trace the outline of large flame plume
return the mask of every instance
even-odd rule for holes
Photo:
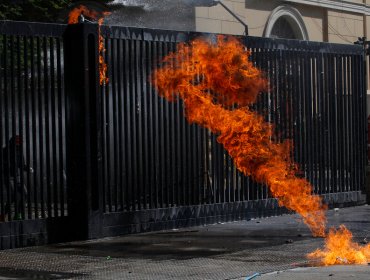
[[[104,59],[104,54],[106,50],[104,46],[104,40],[101,34],[101,26],[104,21],[104,17],[110,14],[110,12],[105,12],[99,13],[95,11],[90,9],[83,5],[80,5],[72,10],[69,14],[68,24],[75,24],[79,22],[79,17],[82,15],[91,19],[98,20],[99,29],[98,30],[99,64],[99,68],[100,84],[103,85],[107,84],[109,80],[107,73],[107,65]]]
[[[213,44],[201,39],[197,39],[188,44],[179,44],[177,51],[166,56],[163,67],[153,72],[152,80],[160,95],[173,102],[179,96],[184,102],[186,118],[191,123],[196,123],[219,135],[217,139],[229,153],[238,169],[258,182],[267,184],[274,197],[278,198],[279,205],[298,212],[315,236],[324,236],[326,223],[325,212],[326,207],[318,196],[312,195],[312,187],[306,179],[296,176],[298,169],[290,157],[292,146],[290,141],[285,141],[281,143],[273,141],[273,126],[248,107],[254,102],[261,91],[267,90],[268,84],[262,73],[249,61],[249,53],[235,38],[218,36],[217,43]]]
[[[325,236],[326,218],[326,207],[318,196],[313,195],[312,187],[307,180],[296,176],[299,171],[297,166],[291,160],[292,143],[287,140],[280,143],[273,140],[273,126],[269,123],[265,122],[263,117],[250,109],[249,105],[255,102],[258,95],[261,91],[268,90],[267,81],[262,74],[249,60],[250,53],[235,38],[218,36],[216,43],[212,44],[203,39],[197,39],[188,44],[179,44],[177,51],[168,55],[164,58],[162,67],[153,72],[152,81],[159,94],[170,101],[175,101],[179,98],[183,100],[187,120],[207,128],[212,132],[219,135],[217,139],[225,148],[233,159],[237,168],[246,175],[251,176],[255,181],[267,184],[272,194],[279,200],[279,204],[300,214],[315,236]],[[360,246],[352,241],[352,233],[342,224],[338,230],[331,229],[325,240],[326,244],[323,250],[319,249],[308,255],[309,258],[319,260],[323,265],[344,264],[364,264],[370,261],[370,245]]]
[[[352,241],[353,237],[351,232],[343,225],[341,225],[338,230],[330,229],[329,233],[325,241],[325,247],[323,250],[319,249],[307,255],[310,259],[320,260],[321,264],[326,266],[330,265],[345,264],[367,264],[370,260],[370,244],[362,246]]]

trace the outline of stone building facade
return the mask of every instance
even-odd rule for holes
[[[248,25],[249,31],[249,35],[253,36],[274,37],[283,37],[287,38],[351,44],[360,37],[366,37],[370,38],[370,0],[349,0],[345,1],[337,0],[288,0],[284,1],[276,0],[222,0],[222,2],[244,21]],[[244,34],[244,27],[237,20],[220,5],[209,7],[195,7],[195,25],[197,31],[228,34]]]

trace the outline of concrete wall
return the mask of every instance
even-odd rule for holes
[[[309,40],[312,41],[325,41],[325,26],[324,28],[325,23],[325,19],[326,13],[324,8],[318,7],[309,6],[301,5],[291,5],[294,7],[299,11],[302,16],[303,20],[308,32]]]
[[[354,14],[352,13],[328,10],[328,34],[329,42],[340,43],[346,43],[351,44],[356,41],[360,37],[364,36],[364,16],[359,14]]]
[[[247,20],[247,23],[249,27],[249,34],[252,36],[256,36],[260,37],[263,36],[264,30],[267,22],[272,10],[273,10],[277,7],[282,4],[282,1],[274,1],[268,0],[264,1],[252,0],[246,0],[246,8],[245,12]]]
[[[195,8],[195,23],[197,31],[204,32],[218,33],[227,34],[240,35],[244,33],[244,27],[229,13],[220,5],[212,7],[199,7]],[[236,14],[246,23],[245,10],[245,0],[224,0],[223,3],[228,7]]]

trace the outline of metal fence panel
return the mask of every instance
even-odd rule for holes
[[[105,105],[102,112],[105,131],[104,140],[105,183],[105,213],[216,203],[261,200],[270,198],[267,187],[256,183],[236,170],[229,156],[217,142],[216,137],[198,126],[186,124],[181,103],[168,103],[158,96],[151,87],[149,77],[152,70],[159,66],[162,58],[171,51],[176,50],[176,44],[204,34],[159,31],[131,28],[107,27],[104,31],[107,50],[106,56],[111,82],[104,89],[103,97]],[[361,47],[344,45],[274,39],[246,37],[244,43],[252,52],[251,58],[259,68],[265,72],[271,86],[271,92],[261,94],[254,108],[275,125],[275,140],[293,139],[295,147],[292,156],[299,165],[303,175],[311,182],[317,194],[341,193],[362,190],[364,186],[363,154],[365,149],[363,134],[363,79],[361,62],[363,55]],[[118,169],[120,158],[126,159],[122,170]],[[126,199],[117,200],[117,194],[126,194]],[[127,134],[123,142],[117,130]],[[119,180],[120,175],[127,180]]]
[[[1,123],[0,134],[0,141],[1,145],[0,154],[1,177],[0,184],[0,209],[2,221],[23,220],[32,220],[50,217],[62,217],[68,215],[67,206],[65,162],[65,111],[63,55],[62,27],[57,25],[46,25],[9,22],[0,22],[0,119]]]

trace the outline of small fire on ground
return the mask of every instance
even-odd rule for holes
[[[279,205],[295,211],[300,214],[314,236],[325,237],[325,249],[319,249],[307,256],[311,259],[315,259],[324,265],[343,264],[364,264],[370,261],[370,245],[362,246],[353,242],[351,232],[342,224],[338,230],[332,229],[326,235],[326,207],[319,196],[314,195],[312,186],[307,180],[299,176],[299,167],[291,160],[292,142],[288,140],[281,142],[274,141],[272,124],[266,122],[263,117],[249,108],[255,102],[259,93],[268,90],[268,83],[262,72],[253,65],[249,58],[250,54],[241,43],[234,38],[218,36],[216,44],[203,39],[197,39],[187,44],[182,43],[178,45],[176,52],[171,53],[164,58],[162,66],[154,71],[151,78],[153,84],[160,95],[170,101],[184,100],[185,116],[189,123],[195,123],[210,130],[214,134],[218,135],[217,141],[222,144],[232,158],[237,168],[246,175],[250,176],[256,181],[267,185],[274,197],[278,199]]]
[[[312,253],[308,254],[308,258],[315,260],[319,260],[321,264],[327,266],[331,265],[348,264],[367,264],[370,260],[370,244],[364,245],[362,246],[354,242],[352,234],[344,225],[340,225],[339,229],[331,228],[325,240],[324,249],[318,249]]]
[[[98,30],[98,34],[99,56],[99,67],[100,85],[104,85],[108,83],[109,79],[107,73],[107,65],[104,59],[104,54],[106,50],[104,46],[104,39],[101,33],[101,26],[104,21],[104,17],[110,14],[110,12],[105,12],[99,13],[93,10],[88,9],[85,5],[80,5],[72,10],[69,14],[68,24],[76,24],[80,22],[80,18],[84,18],[86,17],[94,20],[98,20],[99,29]]]

